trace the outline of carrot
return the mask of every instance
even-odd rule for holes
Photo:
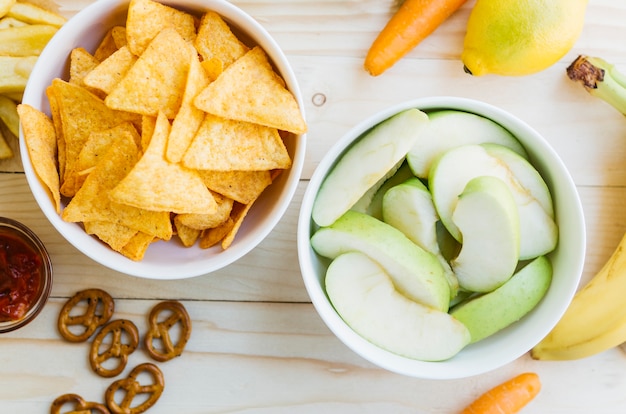
[[[364,67],[373,76],[379,75],[392,66],[430,34],[467,0],[405,0],[380,33],[371,46],[366,57]]]
[[[541,388],[541,383],[539,377],[536,373],[527,372],[519,375],[493,388],[482,395],[463,410],[461,414],[512,414],[517,413],[535,397],[539,392]]]

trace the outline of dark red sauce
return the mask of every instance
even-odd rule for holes
[[[42,266],[42,259],[33,247],[19,236],[0,230],[0,322],[20,320],[36,301],[42,282],[43,273]]]

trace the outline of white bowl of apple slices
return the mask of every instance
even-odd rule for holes
[[[390,371],[419,378],[446,379],[467,377],[493,370],[522,356],[543,338],[560,319],[576,291],[583,267],[585,254],[585,224],[578,192],[563,162],[544,138],[520,119],[492,105],[469,99],[450,97],[434,97],[404,102],[381,112],[355,126],[330,149],[313,174],[303,199],[298,226],[298,253],[303,280],[315,308],[332,332],[347,346],[367,360]]]

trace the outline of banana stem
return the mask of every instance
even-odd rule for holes
[[[593,96],[600,98],[615,108],[622,114],[626,115],[626,76],[620,72],[611,64],[600,58],[584,56],[581,55],[576,58],[566,70],[568,77],[572,80],[581,83],[584,88]]]

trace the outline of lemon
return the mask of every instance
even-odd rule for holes
[[[477,76],[488,74],[511,76],[527,75],[541,71],[554,64],[571,49],[581,33],[588,0],[477,0],[469,17],[462,56],[462,60],[467,72]]]

